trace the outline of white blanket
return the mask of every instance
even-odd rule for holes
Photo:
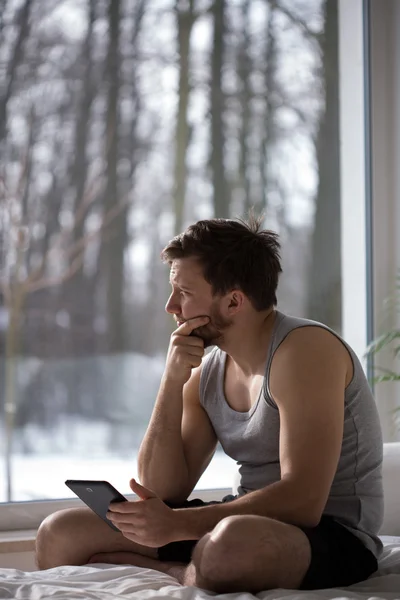
[[[381,558],[379,571],[367,581],[347,588],[312,591],[274,590],[262,592],[255,596],[248,593],[240,593],[215,595],[196,588],[179,586],[173,578],[155,571],[131,566],[116,566],[103,564],[78,567],[59,567],[39,572],[25,572],[14,569],[0,569],[0,599],[31,600],[148,600],[154,599],[163,600],[169,599],[184,600],[252,600],[256,599],[265,600],[400,600],[400,538],[386,538],[384,552]]]

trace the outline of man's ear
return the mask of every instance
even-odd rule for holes
[[[227,313],[229,316],[233,316],[239,312],[243,308],[245,301],[245,297],[242,291],[238,290],[234,290],[229,293],[227,300]]]

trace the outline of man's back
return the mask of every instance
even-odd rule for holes
[[[292,330],[311,325],[326,328],[322,324],[285,315],[276,310],[276,318],[269,348],[264,386],[258,399],[248,412],[238,412],[229,405],[224,394],[225,365],[227,355],[216,347],[203,362],[200,390],[200,401],[207,412],[219,440],[226,453],[239,463],[241,479],[238,494],[242,495],[279,481],[281,475],[279,453],[280,418],[278,409],[270,390],[269,381],[274,354]],[[382,438],[378,415],[373,397],[360,362],[352,349],[336,334],[332,332],[345,346],[350,354],[353,365],[353,376],[344,393],[345,404],[343,438],[339,462],[324,513],[333,517],[356,534],[375,555],[379,553],[381,544],[377,536],[383,517],[383,495],[381,471],[382,455]]]

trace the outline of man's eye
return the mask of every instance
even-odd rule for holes
[[[190,292],[183,290],[181,292],[182,295],[190,295]]]

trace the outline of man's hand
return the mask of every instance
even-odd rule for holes
[[[114,503],[110,504],[107,516],[126,538],[136,543],[149,547],[159,547],[179,539],[178,522],[177,511],[170,508],[153,492],[142,486],[133,479],[131,479],[130,484],[132,491],[138,495],[141,500]]]
[[[198,327],[206,325],[210,320],[208,316],[202,316],[188,320],[177,328],[171,336],[166,362],[165,372],[168,380],[180,383],[183,385],[189,380],[193,368],[198,367],[201,363],[204,352],[204,343],[202,339],[196,336],[191,336],[191,333]]]

